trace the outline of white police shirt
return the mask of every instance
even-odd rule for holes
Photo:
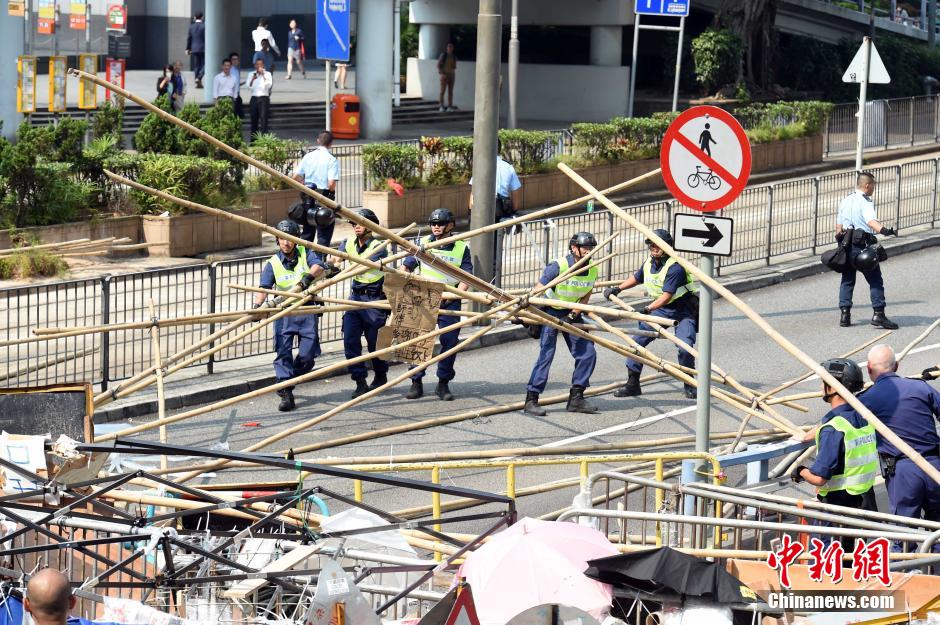
[[[511,193],[521,188],[522,184],[513,166],[497,155],[496,164],[496,195],[506,198],[511,197]],[[469,184],[473,185],[473,180],[471,176]]]
[[[877,219],[873,201],[870,197],[866,195],[860,190],[856,190],[855,192],[843,199],[839,206],[838,215],[838,223],[842,225],[843,229],[853,228],[857,230],[862,230],[870,234],[874,234],[874,230],[868,225],[869,221]]]
[[[306,154],[301,161],[297,174],[304,175],[304,182],[306,186],[316,185],[317,189],[328,189],[330,180],[339,180],[340,174],[339,160],[334,156],[323,146],[318,146],[318,148]]]

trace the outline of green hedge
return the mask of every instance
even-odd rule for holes
[[[243,191],[230,178],[228,162],[202,157],[155,154],[148,154],[140,157],[134,165],[137,181],[144,185],[162,190],[169,194],[198,203],[213,206],[230,206],[243,198]],[[158,214],[168,211],[171,215],[186,214],[186,210],[173,203],[133,189],[130,194],[142,213]]]
[[[407,188],[413,188],[420,185],[421,179],[419,168],[420,155],[419,148],[413,145],[393,143],[375,143],[362,146],[362,163],[367,176],[367,188],[376,191],[387,189],[387,179],[393,179]]]
[[[249,155],[281,173],[287,175],[291,174],[295,160],[302,154],[303,145],[300,141],[280,139],[271,133],[257,133],[252,144],[246,149]],[[245,180],[246,191],[266,191],[286,188],[286,184],[280,179],[261,172],[250,175]]]

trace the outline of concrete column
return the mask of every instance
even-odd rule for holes
[[[421,24],[419,29],[418,56],[419,59],[437,59],[440,54],[444,49],[450,38],[450,29],[448,25],[426,24]]]
[[[0,19],[0,56],[4,61],[4,66],[14,72],[16,64],[16,57],[24,54],[24,19],[10,16],[4,14]],[[12,78],[16,75],[10,74],[11,80],[7,81],[8,88],[4,96],[0,100],[0,120],[2,120],[2,135],[12,139],[23,117],[17,110],[16,101],[16,85]],[[77,88],[78,80],[69,79],[69,89]]]
[[[205,60],[206,66],[204,84],[204,95],[206,103],[211,103],[214,98],[212,86],[214,76],[220,72],[222,59],[227,57],[231,51],[240,51],[241,7],[241,2],[227,2],[223,0],[205,0],[205,37],[206,53]]]
[[[392,61],[391,57],[393,46],[393,0],[360,0],[358,17],[357,60],[356,91],[361,100],[361,126],[363,138],[380,139],[390,136],[392,125]]]
[[[592,26],[590,30],[590,64],[601,66],[620,66],[622,55],[622,26]]]

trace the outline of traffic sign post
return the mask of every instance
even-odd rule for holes
[[[890,77],[884,64],[871,38],[866,36],[861,45],[843,76],[842,81],[848,83],[859,83],[860,87],[858,119],[857,124],[856,171],[861,171],[863,157],[865,112],[867,97],[867,87],[869,83],[890,84]]]
[[[660,157],[664,181],[671,194],[684,206],[703,213],[709,213],[726,207],[744,191],[750,173],[751,157],[749,142],[741,125],[732,115],[717,107],[699,106],[683,111],[669,127],[664,137]],[[731,255],[732,249],[733,223],[732,219],[708,215],[676,214],[673,226],[674,250],[701,254],[700,269],[710,277],[714,276],[714,255]],[[697,386],[696,451],[708,452],[710,443],[710,410],[713,291],[703,286],[699,291]],[[701,479],[700,464],[695,473],[696,479]]]
[[[627,117],[633,117],[635,97],[635,81],[638,52],[639,31],[643,29],[678,32],[678,39],[672,107],[673,112],[677,111],[679,79],[681,70],[681,61],[685,18],[689,15],[690,0],[635,0],[634,12],[635,16],[633,45],[632,52],[632,63],[630,67],[630,78]],[[680,17],[679,26],[641,25],[641,15],[665,17]]]

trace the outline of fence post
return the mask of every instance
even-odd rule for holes
[[[825,144],[824,157],[828,156],[830,152],[831,142],[831,116],[826,118],[825,140]]]
[[[913,146],[914,144],[914,126],[915,128],[914,120],[915,98],[911,96],[910,101],[909,129],[910,137],[910,145]]]
[[[217,276],[217,263],[211,263],[208,268],[209,286],[209,292],[208,311],[210,315],[216,312]],[[208,374],[214,374],[214,364],[215,354],[211,352],[206,365]],[[210,335],[215,334],[215,323],[209,323],[209,331]],[[208,343],[210,352],[214,346],[214,341]]]
[[[820,176],[813,177],[813,191],[812,195],[813,199],[812,242],[812,254],[815,256],[818,244],[818,212],[819,198]]]
[[[502,272],[504,257],[504,250],[506,229],[499,229],[494,234],[496,238],[494,249],[494,283],[498,288],[502,288]]]
[[[108,389],[110,362],[110,332],[101,332],[101,390],[104,391]],[[106,275],[101,278],[102,307],[101,308],[101,325],[105,326],[110,323],[110,293],[111,275]]]
[[[899,232],[900,228],[900,219],[901,197],[901,165],[895,165],[895,181],[896,185],[895,204],[895,227]]]
[[[932,195],[930,208],[931,210],[930,222],[932,227],[936,227],[938,188],[938,174],[940,174],[940,159],[933,159],[933,174]]]
[[[608,224],[608,236],[613,236],[614,232],[614,214],[607,210]],[[613,280],[613,257],[607,261],[607,280]],[[609,245],[610,250],[612,251],[614,246],[613,241]]]
[[[773,237],[772,238],[773,218],[773,204],[774,186],[768,186],[767,224],[766,251],[765,261],[768,266],[770,265],[771,250]]]
[[[541,223],[543,223],[543,266],[549,264],[550,250],[550,238],[551,234],[550,221],[551,220],[547,219]]]

